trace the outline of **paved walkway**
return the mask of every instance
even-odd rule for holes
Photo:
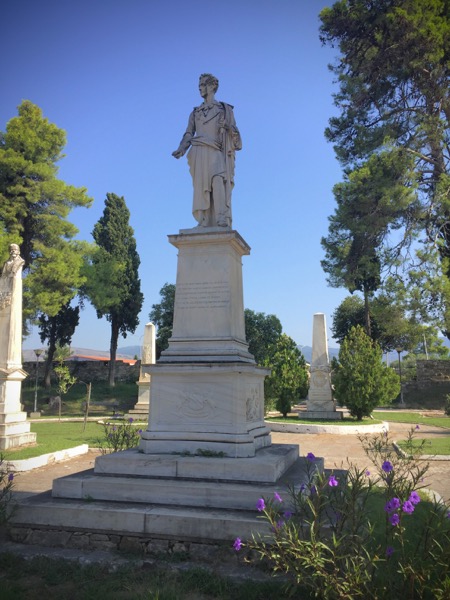
[[[370,468],[370,462],[363,451],[357,435],[311,434],[297,434],[272,432],[272,439],[274,443],[299,444],[301,456],[305,456],[308,452],[312,452],[317,456],[325,457],[325,468],[338,468],[345,465],[348,459],[362,468],[366,467]],[[15,491],[18,499],[35,494],[50,490],[54,479],[63,476],[93,468],[97,453],[92,451],[84,455],[40,468],[18,474],[15,479]],[[427,486],[438,493],[445,500],[450,501],[450,460],[431,461],[429,473],[427,479]],[[397,441],[405,439],[412,425],[399,423],[390,423],[391,438]],[[438,437],[450,435],[450,430],[425,425],[421,425],[420,437]]]

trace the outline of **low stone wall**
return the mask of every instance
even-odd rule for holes
[[[17,543],[50,547],[76,549],[86,551],[102,550],[106,551],[117,550],[128,553],[158,556],[165,555],[169,557],[179,555],[189,559],[196,560],[213,561],[218,559],[222,560],[227,558],[236,560],[230,543],[201,543],[169,539],[132,536],[133,535],[104,532],[97,532],[54,529],[39,525],[19,526],[13,526],[8,527],[8,538]]]
[[[70,371],[71,375],[76,376],[78,380],[85,381],[86,383],[104,381],[108,381],[108,369],[109,361],[66,361]],[[119,360],[116,361],[115,378],[116,382],[137,382],[139,378],[140,361],[137,361],[133,366]],[[36,367],[36,362],[27,362],[22,365],[24,369],[28,374],[28,380],[35,381]],[[44,364],[40,361],[38,369],[39,382],[44,377]],[[52,380],[56,379],[52,372]]]
[[[450,382],[450,360],[418,360],[416,368],[417,378],[417,382],[421,384],[432,381],[435,382]]]

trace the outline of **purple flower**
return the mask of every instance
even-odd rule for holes
[[[338,481],[333,474],[329,478],[328,484],[330,487],[334,487],[338,486]]]
[[[413,504],[408,500],[404,502],[402,508],[403,512],[410,514],[413,512],[414,512],[415,508]]]
[[[14,478],[14,474],[13,473],[9,473],[8,476],[8,481],[11,482],[12,482]]]
[[[415,427],[416,430],[419,430],[420,428],[419,424],[418,426],[417,424]]]
[[[409,503],[410,501],[413,505],[417,505],[421,500],[420,497],[417,493],[416,491],[412,491],[409,497]]]
[[[448,511],[446,517],[450,519],[450,511]]]
[[[240,538],[238,536],[234,542],[233,547],[235,551],[239,551],[240,550],[242,546],[242,542]]]
[[[400,501],[398,498],[394,497],[389,501],[385,504],[384,510],[389,513],[390,513],[396,510],[400,507]]]
[[[400,520],[399,514],[395,513],[390,516],[390,522],[392,526],[395,526],[399,524]]]
[[[265,508],[265,502],[263,498],[260,498],[257,503],[256,507],[259,512],[262,512]]]
[[[277,529],[281,529],[285,524],[286,523],[282,520],[279,520],[276,524]]]
[[[390,461],[384,461],[381,467],[384,472],[389,473],[393,470],[393,467]]]
[[[386,551],[386,557],[388,558],[392,556],[394,552],[394,548],[391,546],[387,546]]]
[[[308,452],[308,454],[306,456],[307,460],[311,462],[315,461],[316,457],[315,456],[312,452]]]
[[[285,511],[283,514],[283,516],[286,520],[291,518],[293,513],[289,511]]]
[[[303,492],[306,488],[306,484],[304,483],[302,483],[300,487],[300,492]]]
[[[279,503],[283,502],[283,500],[279,494],[275,491],[274,493],[274,497],[276,501],[281,502]]]
[[[370,471],[368,470],[366,470],[365,473],[366,476],[370,476]]]
[[[128,422],[131,423],[135,420],[131,417],[129,419],[128,417]]]

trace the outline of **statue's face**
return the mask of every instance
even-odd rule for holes
[[[20,252],[18,246],[14,244],[10,246],[10,257],[13,258],[19,256]]]
[[[208,79],[205,78],[201,78],[199,82],[199,91],[202,98],[205,98],[209,93],[214,92],[214,86],[212,83],[208,83]]]

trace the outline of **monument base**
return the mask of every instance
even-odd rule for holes
[[[332,410],[307,410],[299,412],[298,417],[301,419],[312,419],[333,420],[342,420],[344,414],[340,411]]]
[[[139,388],[138,397],[138,401],[135,405],[125,416],[128,418],[147,420],[149,414],[150,392],[150,380],[148,377],[147,379],[138,381],[137,384]]]
[[[21,392],[21,384],[27,375],[21,368],[9,370],[1,370],[0,377],[0,450],[6,450],[36,443],[36,433],[30,432],[30,423],[26,420],[27,416],[26,412],[22,411],[20,402]]]
[[[187,363],[158,363],[143,368],[151,375],[151,400],[148,428],[141,435],[140,450],[145,454],[164,454],[179,453],[209,456],[220,455],[232,458],[254,457],[257,451],[271,445],[270,429],[264,424],[264,379],[269,370],[246,363],[224,363],[201,364]]]
[[[246,459],[143,455],[135,449],[96,458],[95,469],[54,480],[52,497],[41,495],[23,500],[13,514],[11,523],[14,530],[23,533],[29,544],[45,530],[52,529],[59,540],[69,547],[71,537],[79,543],[81,532],[113,535],[120,545],[120,536],[133,536],[142,540],[174,540],[178,542],[225,543],[230,547],[234,538],[249,539],[255,533],[269,533],[269,524],[260,518],[255,506],[260,498],[273,499],[275,491],[283,498],[285,511],[290,509],[290,488],[298,492],[307,479],[311,464],[304,458],[298,458],[299,446],[279,444],[259,451],[254,458]],[[323,470],[323,459],[316,459],[316,468]]]

